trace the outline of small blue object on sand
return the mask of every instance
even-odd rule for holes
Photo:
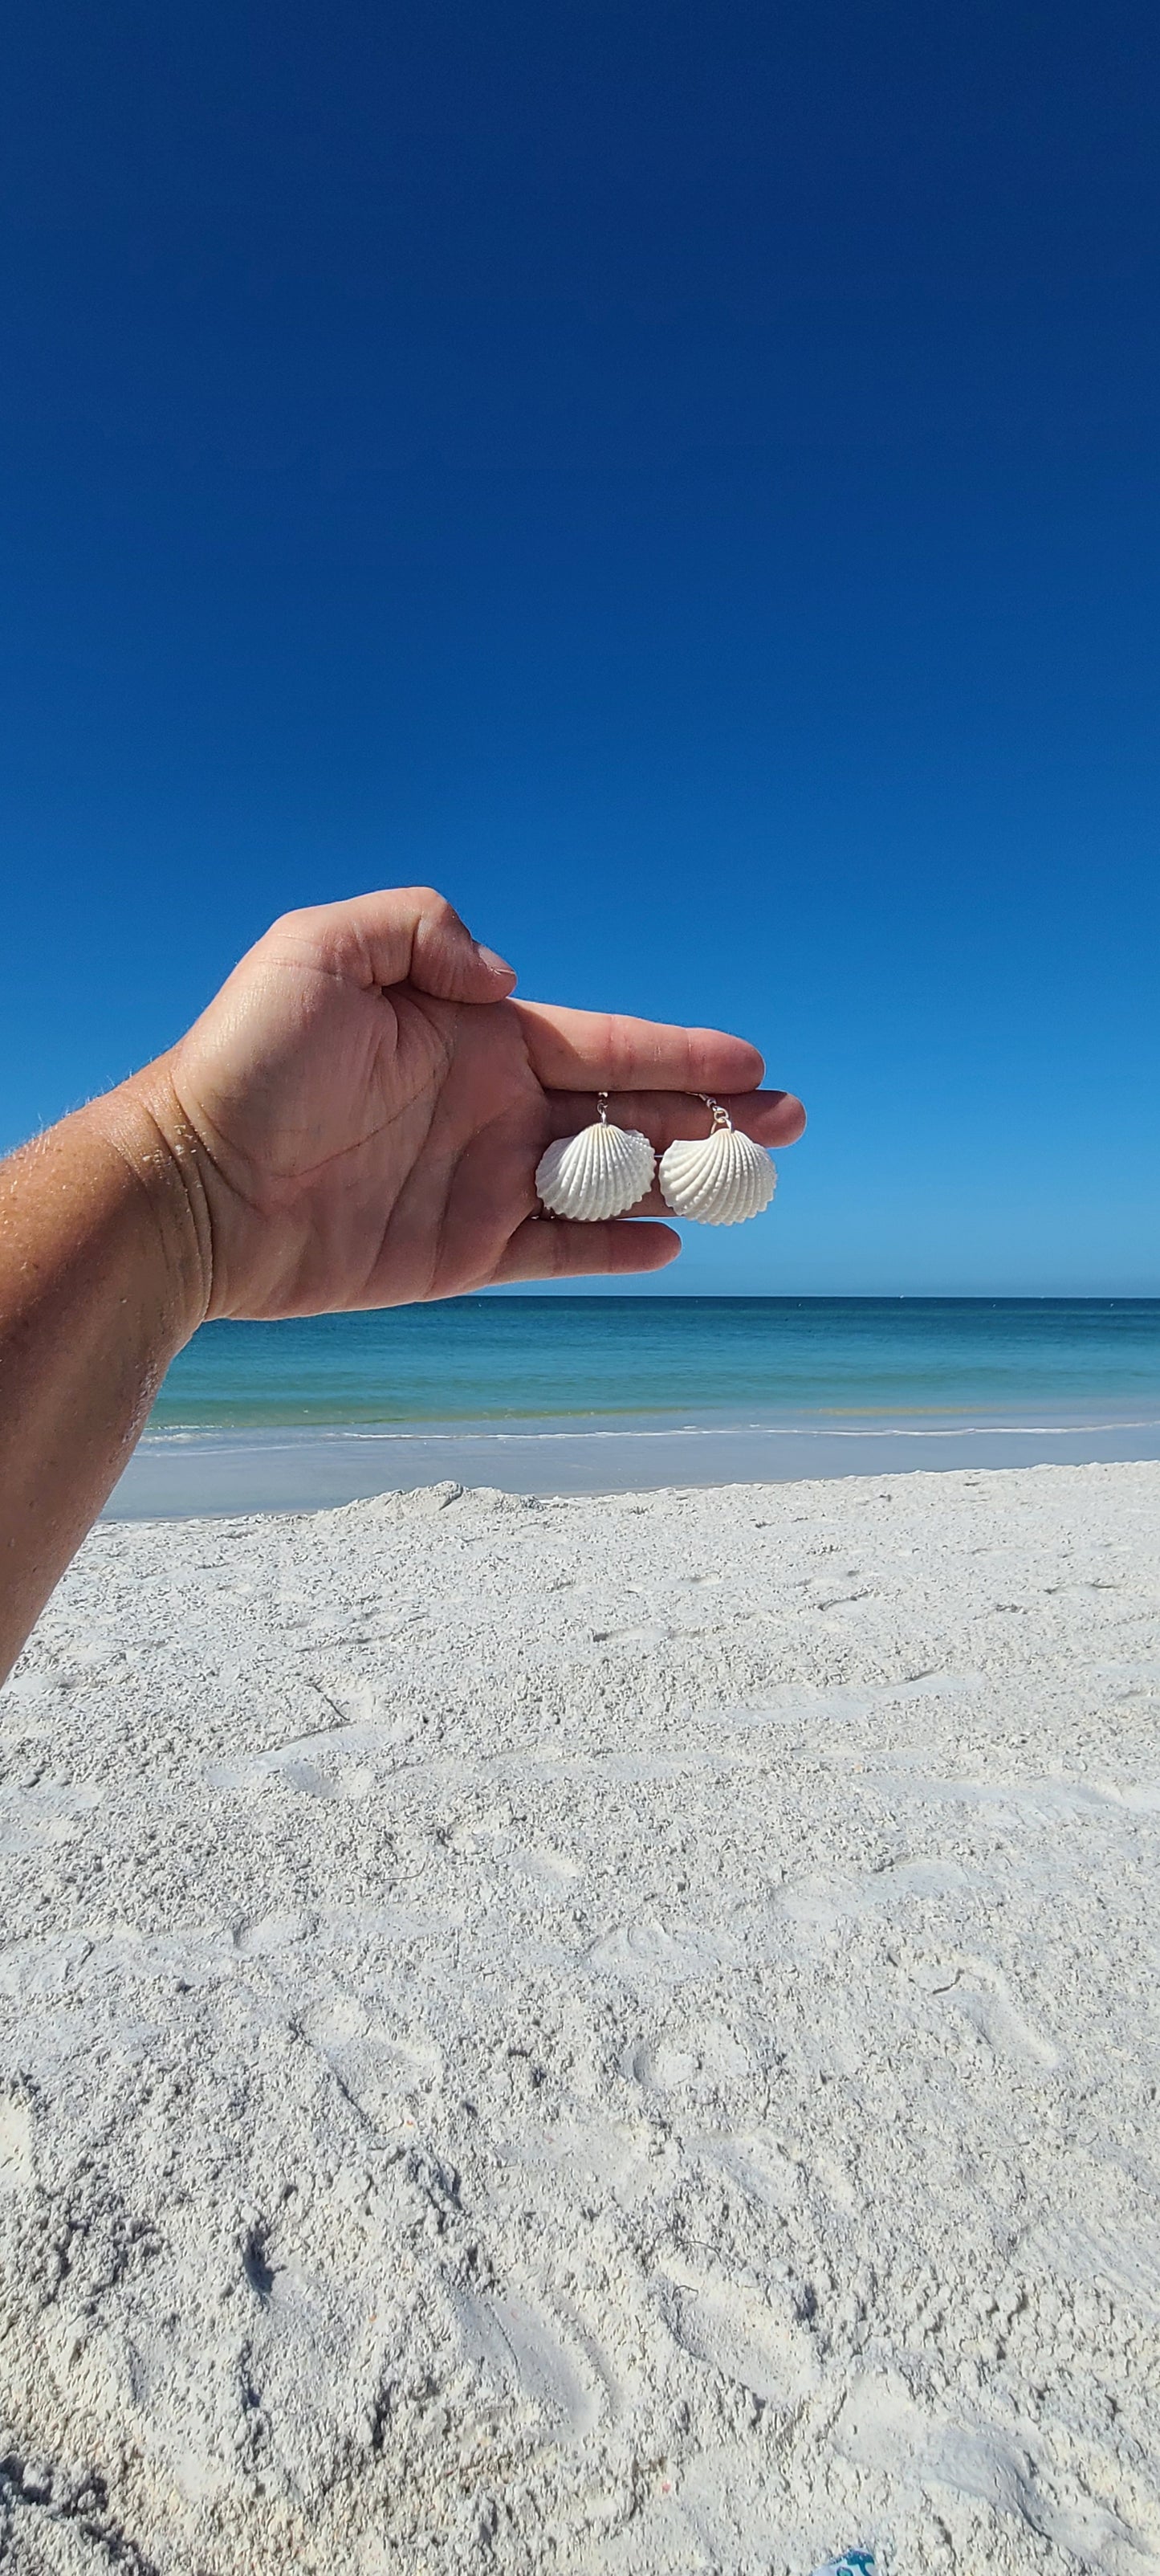
[[[856,2549],[847,2552],[837,2559],[828,2562],[814,2572],[814,2576],[874,2576],[875,2560],[872,2552]]]

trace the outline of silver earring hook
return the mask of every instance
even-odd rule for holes
[[[608,1104],[609,1096],[608,1092],[601,1090],[597,1096],[597,1111],[599,1123],[606,1126],[608,1122]]]
[[[731,1131],[733,1126],[731,1117],[721,1104],[710,1095],[698,1094],[697,1096],[712,1112],[712,1132]]]

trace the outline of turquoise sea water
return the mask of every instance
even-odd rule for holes
[[[115,1517],[320,1507],[446,1479],[537,1495],[949,1469],[1160,1458],[1160,1302],[479,1297],[383,1314],[206,1328],[170,1370],[147,1432],[108,1507]]]
[[[1160,1300],[1086,1301],[638,1297],[469,1298],[396,1311],[270,1324],[217,1324],[204,1328],[169,1371],[151,1422],[154,1432],[568,1420],[614,1416],[887,1422],[914,1416],[1069,1420],[1160,1413]]]

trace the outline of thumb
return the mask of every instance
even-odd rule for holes
[[[492,1002],[510,992],[516,983],[516,972],[495,951],[477,942],[452,906],[436,893],[423,888],[416,897],[420,907],[412,936],[409,980],[420,989],[445,999],[473,1002]]]
[[[477,943],[451,904],[433,888],[389,888],[283,917],[270,935],[283,946],[308,944],[316,962],[366,988],[386,988],[407,980],[421,991],[451,1001],[486,1004],[506,997],[516,983],[516,972],[493,951]]]

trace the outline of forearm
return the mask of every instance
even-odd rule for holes
[[[171,1117],[158,1121],[166,1086],[161,1066],[86,1107],[0,1164],[0,1678],[8,1671],[46,1599],[100,1509],[136,1443],[165,1369],[205,1313],[208,1290],[208,1245],[191,1153],[187,1164]]]

